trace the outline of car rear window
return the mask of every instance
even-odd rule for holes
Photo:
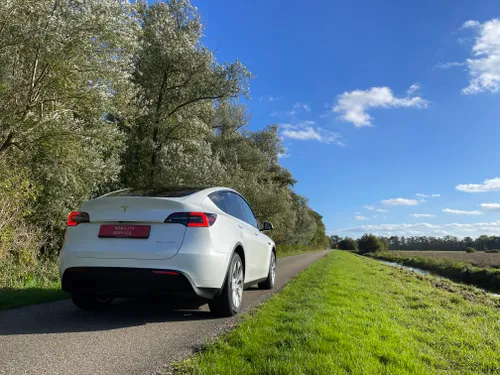
[[[120,196],[133,196],[156,197],[184,197],[205,189],[208,187],[161,187],[159,188],[143,188],[122,190],[108,194],[107,197]]]

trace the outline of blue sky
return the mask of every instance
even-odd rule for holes
[[[328,233],[356,237],[366,231],[384,235],[459,235],[500,234],[500,178],[500,122],[500,2],[496,0],[418,1],[414,2],[357,0],[349,1],[311,0],[305,3],[281,0],[253,1],[193,1],[200,11],[205,28],[205,43],[212,48],[218,47],[217,57],[219,61],[241,60],[256,77],[251,83],[252,100],[248,102],[252,116],[250,125],[253,130],[274,123],[280,124],[287,153],[280,161],[297,179],[296,191],[309,197],[311,207],[323,215]],[[431,216],[409,216],[422,213]]]

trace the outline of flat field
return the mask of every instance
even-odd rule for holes
[[[461,261],[475,266],[484,267],[500,268],[500,253],[487,253],[480,251],[473,253],[467,253],[464,251],[419,251],[410,250],[406,251],[390,251],[390,253],[407,257],[422,256],[438,259],[451,259]]]

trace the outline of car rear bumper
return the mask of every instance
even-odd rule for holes
[[[89,268],[93,267],[112,268],[140,269],[155,270],[169,270],[178,272],[186,277],[194,289],[221,289],[224,280],[230,258],[230,254],[221,253],[215,252],[210,245],[202,244],[205,246],[184,246],[176,256],[170,259],[153,260],[151,259],[109,259],[104,257],[98,258],[91,257],[85,258],[80,257],[77,251],[71,251],[65,245],[60,253],[59,272],[62,281],[67,269],[74,268]]]
[[[189,297],[198,297],[210,299],[220,291],[216,288],[197,288],[187,276],[181,272],[162,269],[111,267],[72,267],[65,270],[62,276],[62,289],[67,292],[83,292],[97,295],[101,295],[117,297],[141,297],[164,296]]]

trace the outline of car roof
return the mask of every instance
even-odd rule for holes
[[[116,190],[103,195],[97,198],[137,196],[138,197],[164,198],[188,201],[197,201],[214,192],[219,191],[232,191],[239,194],[237,191],[231,188],[218,186],[181,186],[173,186],[137,188],[128,188]]]

